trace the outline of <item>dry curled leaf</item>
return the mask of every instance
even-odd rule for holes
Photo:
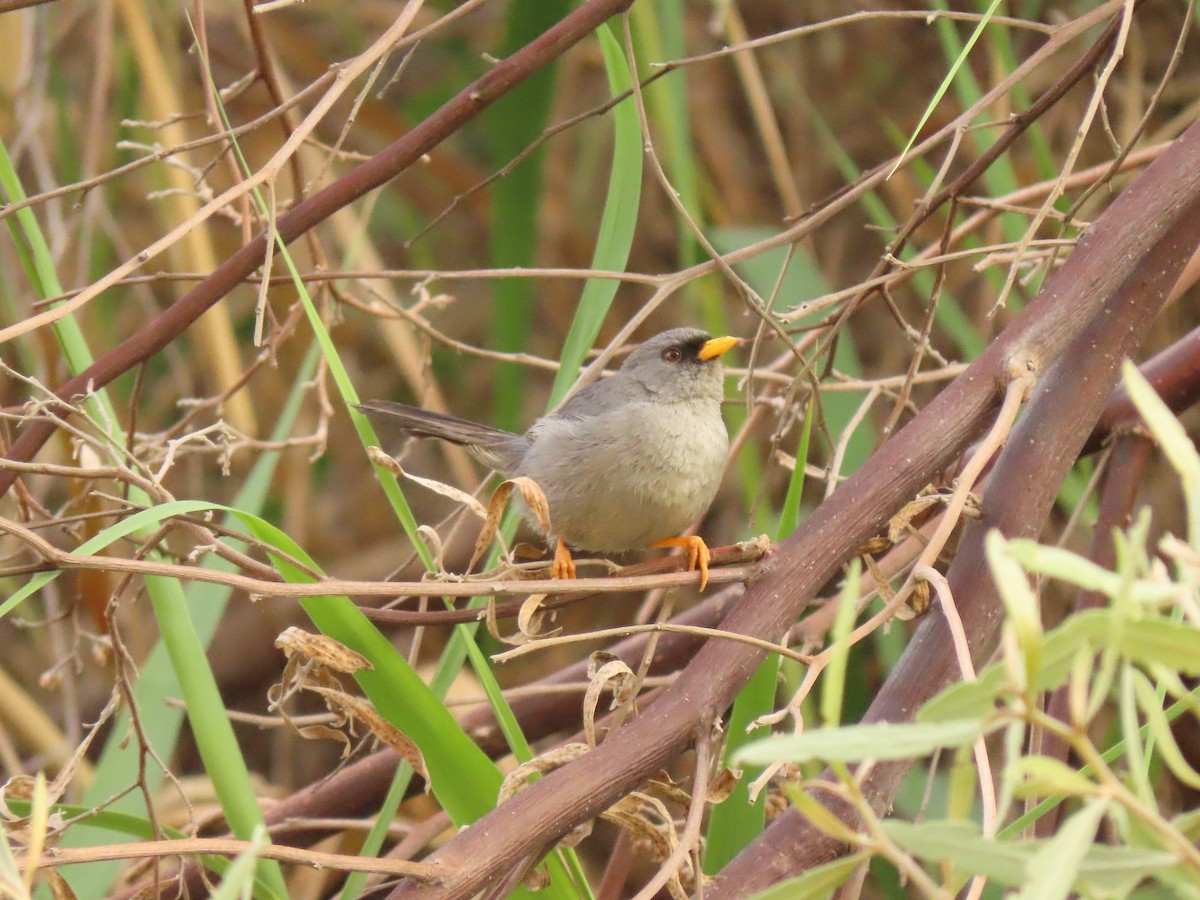
[[[725,767],[721,769],[711,781],[708,787],[706,798],[707,803],[715,805],[724,802],[730,795],[743,776],[743,770]]]
[[[610,654],[600,652],[593,654],[589,661],[588,675],[590,680],[583,702],[583,722],[586,739],[589,746],[596,746],[595,714],[601,696],[606,689],[612,692],[610,710],[632,703],[637,691],[637,678],[627,664]]]
[[[51,897],[55,900],[75,900],[76,894],[62,875],[54,868],[43,870],[42,875],[49,882]]]
[[[486,519],[487,511],[481,502],[471,494],[452,485],[432,479],[415,475],[406,471],[397,464],[396,468],[401,476],[431,491],[454,501],[465,507],[472,513],[482,519]]]
[[[502,482],[496,489],[489,500],[484,524],[478,537],[467,571],[471,572],[498,532],[502,514],[514,490],[519,490],[526,505],[534,514],[540,528],[545,534],[550,534],[550,520],[548,503],[540,487],[531,478],[521,476]]]
[[[399,478],[403,478],[466,507],[469,511],[481,518],[485,518],[487,513],[482,504],[472,495],[452,485],[437,480],[415,475],[403,469],[397,460],[378,447],[373,446],[368,448],[368,455],[371,461]]]
[[[365,699],[327,688],[316,687],[312,689],[324,698],[332,711],[345,717],[351,723],[356,720],[366,725],[376,739],[393,750],[412,767],[414,771],[423,778],[428,786],[429,780],[423,756],[415,743],[385,718]]]
[[[945,498],[934,485],[928,485],[918,492],[915,498],[904,505],[889,521],[888,538],[892,543],[896,543],[903,539],[916,524],[916,520],[925,517],[927,512],[943,503]]]
[[[542,865],[534,868],[527,872],[522,882],[523,886],[530,891],[535,892],[542,890],[550,883],[550,877],[547,865]]]
[[[290,659],[297,657],[333,671],[349,674],[365,669],[373,671],[373,665],[362,655],[335,640],[324,635],[309,633],[294,626],[288,628],[277,637],[275,644]]]
[[[353,745],[349,736],[338,728],[329,725],[317,724],[298,727],[287,713],[282,713],[285,722],[291,731],[306,740],[329,740],[337,742],[342,745],[341,758],[345,759],[349,757],[353,750]]]
[[[652,779],[646,786],[645,792],[649,795],[665,802],[670,802],[685,808],[691,804],[691,795],[677,784],[669,779],[664,780]]]
[[[587,753],[590,748],[585,744],[576,742],[561,745],[522,764],[506,775],[499,791],[497,804],[502,803],[516,794],[525,784],[530,775],[545,773],[575,760]]]
[[[591,835],[594,827],[594,820],[588,820],[577,826],[569,832],[559,841],[557,846],[564,848],[573,848],[579,845],[584,840]]]
[[[18,821],[25,818],[14,813],[8,805],[8,800],[30,801],[33,797],[35,777],[27,775],[17,775],[7,780],[0,788],[0,818],[9,821]]]
[[[517,617],[518,630],[522,638],[518,641],[508,641],[523,643],[530,639],[538,637],[546,637],[558,633],[562,628],[557,628],[543,633],[542,626],[547,614],[541,607],[542,602],[547,598],[548,594],[533,594],[522,604]]]
[[[269,708],[280,712],[288,728],[307,740],[327,739],[342,744],[342,758],[349,756],[353,749],[351,738],[357,736],[355,723],[363,723],[376,739],[392,748],[428,783],[427,771],[421,754],[415,743],[380,715],[368,701],[346,692],[336,673],[349,674],[374,667],[365,657],[330,638],[291,627],[277,637],[276,644],[289,658],[280,682],[268,689]],[[318,724],[298,727],[283,706],[287,699],[302,690],[309,690],[321,696],[334,718],[332,724]]]
[[[875,589],[885,604],[889,604],[896,595],[887,578],[878,565],[873,557],[865,554],[862,558],[865,562],[872,579]],[[899,621],[909,621],[915,617],[916,613],[907,603],[897,607],[893,614]]]
[[[525,503],[533,513],[540,529],[544,533],[549,534],[551,530],[550,516],[548,502],[541,488],[533,479],[519,475],[508,482],[516,486],[519,491]]]
[[[655,863],[660,863],[667,859],[678,842],[674,820],[662,802],[656,798],[640,792],[634,792],[601,814],[602,818],[625,830],[629,835],[635,852],[647,856]],[[672,876],[666,885],[672,897],[686,900],[687,892],[684,888],[684,880],[690,884],[693,876],[690,860],[686,860]],[[658,822],[652,820],[650,813],[654,814]]]
[[[445,557],[445,549],[440,536],[434,528],[424,524],[418,526],[416,534],[429,550],[434,562],[437,575],[446,575]]]
[[[499,642],[506,642],[505,638],[500,635],[498,620],[496,613],[496,602],[494,596],[489,596],[485,606],[481,613],[486,628],[491,637]]]
[[[890,549],[895,544],[890,538],[882,536],[878,536],[868,540],[858,548],[857,555],[862,556],[874,556],[882,553]]]
[[[912,615],[910,617],[922,615],[928,610],[931,598],[931,588],[928,582],[924,581],[919,581],[915,586],[912,593],[907,600],[907,606],[911,611]]]
[[[669,843],[658,827],[649,821],[637,809],[619,808],[614,807],[601,814],[601,818],[619,827],[628,833],[635,848],[642,854],[648,856],[655,862],[661,862],[669,856],[671,848]]]

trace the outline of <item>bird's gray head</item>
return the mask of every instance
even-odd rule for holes
[[[684,327],[665,331],[647,340],[626,359],[620,370],[620,376],[638,382],[644,389],[659,396],[682,399],[705,397],[719,401],[723,396],[723,371],[720,356],[737,343],[737,339],[730,337],[714,338],[700,329]]]

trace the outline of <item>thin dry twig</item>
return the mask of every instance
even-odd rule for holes
[[[17,864],[22,870],[31,865],[37,868],[49,868],[63,865],[112,860],[171,857],[189,854],[204,854],[231,856],[252,852],[257,856],[284,862],[350,872],[369,872],[412,878],[420,882],[437,884],[445,880],[449,872],[439,865],[380,858],[368,858],[356,855],[339,854],[224,838],[182,838],[173,840],[135,842],[92,848],[57,848],[32,859],[16,856]]]

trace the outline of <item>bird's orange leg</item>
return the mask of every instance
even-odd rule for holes
[[[687,548],[688,571],[698,569],[700,573],[700,591],[704,590],[708,581],[708,573],[711,554],[704,540],[698,536],[693,536],[667,538],[654,543],[650,546],[655,548],[674,547],[683,547]]]
[[[576,579],[576,568],[570,553],[564,541],[559,537],[556,544],[551,571],[551,578],[560,579]]]

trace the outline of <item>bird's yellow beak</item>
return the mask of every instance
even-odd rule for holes
[[[699,359],[706,362],[713,359],[718,358],[738,343],[740,339],[730,336],[725,336],[708,340],[701,348],[698,354]]]

